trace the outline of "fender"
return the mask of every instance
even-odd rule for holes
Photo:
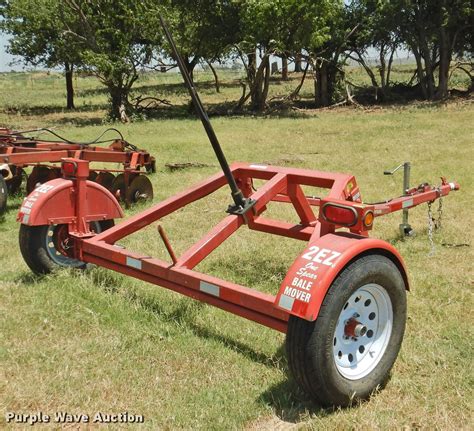
[[[275,306],[291,314],[313,322],[317,317],[324,298],[333,281],[351,260],[367,251],[385,255],[395,263],[401,272],[407,290],[409,289],[407,273],[402,257],[394,247],[385,241],[342,232],[327,234],[308,244],[306,248],[294,262],[282,283],[278,294],[275,299]]]
[[[34,226],[56,224],[68,224],[76,222],[76,215],[75,192],[74,181],[67,179],[59,178],[50,181],[39,186],[25,198],[20,209],[16,220],[28,226]],[[86,181],[87,187],[86,192],[87,200],[87,221],[98,221],[118,218],[122,218],[124,214],[119,204],[112,194],[107,189],[100,185],[90,181]]]

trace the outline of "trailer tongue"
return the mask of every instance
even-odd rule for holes
[[[378,204],[363,204],[355,177],[351,175],[270,166],[239,163],[229,166],[198,96],[184,68],[169,31],[162,19],[162,24],[196,108],[222,168],[222,172],[110,228],[114,220],[123,216],[112,195],[101,186],[88,181],[89,169],[87,161],[69,158],[62,161],[63,178],[48,182],[27,197],[19,211],[21,252],[33,272],[46,273],[59,266],[84,266],[91,263],[167,288],[285,333],[289,367],[296,381],[314,400],[322,404],[345,406],[368,397],[386,383],[402,342],[406,318],[406,294],[408,279],[403,261],[397,250],[387,242],[367,237],[376,218],[395,211],[406,210],[425,202],[431,202],[460,188],[457,184],[444,181],[438,188],[425,184],[407,191],[403,196]],[[305,241],[307,245],[291,266],[276,295],[268,294],[193,270],[196,266],[243,225],[253,230]],[[226,185],[230,186],[233,202],[222,221],[181,255],[177,256],[162,227],[159,232],[170,254],[169,262],[117,246],[117,242],[189,204],[205,197]],[[300,223],[290,223],[265,217],[264,213],[273,201],[293,206]],[[324,198],[305,197],[302,186],[312,186],[329,190]],[[266,181],[254,192],[253,180]]]

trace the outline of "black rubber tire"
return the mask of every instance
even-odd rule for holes
[[[6,182],[3,176],[0,173],[0,215],[4,213],[7,207],[8,190]]]
[[[325,406],[348,406],[358,401],[366,400],[376,391],[384,387],[389,378],[391,369],[398,355],[404,335],[407,311],[406,300],[406,287],[402,276],[398,268],[389,258],[377,254],[361,256],[345,268],[333,282],[323,302],[317,320],[312,322],[290,315],[286,340],[286,347],[290,371],[298,384],[319,404]],[[338,319],[345,304],[356,290],[370,283],[375,283],[383,287],[390,298],[393,314],[393,327],[386,349],[376,367],[366,376],[356,380],[347,379],[337,369],[333,352],[334,335]]]
[[[47,242],[46,239],[48,235],[48,225],[34,226],[28,226],[23,224],[20,226],[19,237],[20,250],[25,261],[29,268],[36,274],[48,274],[62,267],[73,267],[79,269],[85,269],[88,264],[66,257],[63,258],[61,263],[56,262],[52,259],[46,246]],[[114,226],[114,220],[106,220],[95,223],[94,229],[97,233],[102,232]]]

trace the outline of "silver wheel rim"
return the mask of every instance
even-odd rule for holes
[[[356,290],[345,304],[339,316],[333,338],[333,356],[337,370],[342,376],[350,380],[359,380],[372,372],[381,360],[385,352],[392,333],[393,319],[393,312],[390,298],[386,290],[380,285],[371,283],[363,286]]]
[[[48,228],[46,238],[46,249],[51,260],[55,263],[60,266],[67,267],[78,267],[84,264],[80,260],[73,259],[62,254],[56,247],[53,240],[54,236],[54,232],[58,225],[49,225]]]
[[[49,225],[45,239],[47,252],[52,261],[59,266],[76,268],[85,264],[81,260],[71,258],[62,254],[56,247],[54,243],[54,233],[58,225]],[[93,228],[96,233],[100,233],[101,229],[100,224],[96,222],[91,222],[91,228]],[[63,243],[63,247],[65,248],[68,246]]]

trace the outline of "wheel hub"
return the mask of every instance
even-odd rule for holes
[[[347,319],[344,329],[344,333],[346,338],[356,338],[364,336],[367,332],[367,326],[358,321],[355,317],[348,320]]]

